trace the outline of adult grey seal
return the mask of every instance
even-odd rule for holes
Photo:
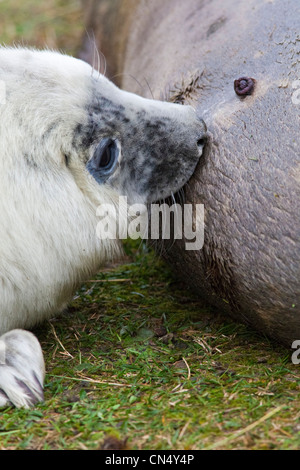
[[[145,99],[119,89],[85,62],[52,51],[40,51],[18,48],[0,48],[0,82],[1,86],[0,141],[0,327],[0,406],[12,404],[18,407],[28,407],[43,398],[44,362],[38,341],[27,329],[63,310],[79,284],[96,272],[103,263],[120,254],[120,242],[115,239],[100,239],[96,233],[98,222],[97,209],[107,203],[119,209],[119,196],[126,196],[129,203],[149,203],[166,197],[180,189],[191,176],[202,153],[205,135],[205,124],[197,118],[194,108]]]
[[[300,338],[300,220],[299,216],[300,182],[300,42],[299,29],[300,5],[298,0],[251,0],[244,2],[237,0],[163,0],[126,0],[111,2],[93,0],[93,13],[87,23],[87,29],[95,29],[97,44],[106,56],[110,72],[124,89],[134,91],[141,90],[133,78],[145,85],[143,93],[147,97],[149,92],[145,77],[155,97],[163,95],[176,102],[192,103],[204,118],[209,128],[210,143],[196,172],[186,189],[186,202],[202,203],[205,207],[205,238],[203,250],[187,252],[182,241],[177,241],[168,253],[170,263],[208,304],[213,305],[240,321],[248,323],[265,335],[280,341],[289,347]],[[97,6],[103,10],[104,17],[97,13]],[[109,26],[110,34],[104,34]]]

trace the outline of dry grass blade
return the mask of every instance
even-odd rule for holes
[[[286,405],[281,405],[271,410],[262,417],[253,423],[223,439],[220,440],[210,446],[209,446],[204,450],[213,450],[221,447],[225,447],[227,446],[235,440],[242,436],[251,431],[281,411],[285,406]]]

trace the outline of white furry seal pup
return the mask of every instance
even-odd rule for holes
[[[63,310],[79,284],[98,270],[101,264],[119,252],[119,242],[115,240],[100,240],[96,235],[97,218],[96,211],[100,204],[118,204],[119,195],[127,196],[129,203],[148,203],[163,198],[180,189],[191,176],[202,153],[205,126],[191,107],[150,100],[122,91],[84,62],[56,52],[31,50],[20,48],[0,48],[0,80],[2,93],[0,104],[0,336],[0,406],[28,407],[43,399],[44,362],[40,346],[33,334],[25,330]]]

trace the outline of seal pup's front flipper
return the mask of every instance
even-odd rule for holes
[[[43,385],[45,373],[44,361],[41,347],[36,337],[31,333],[25,330],[15,329],[5,334],[0,337],[0,408],[12,405],[18,408],[29,408],[39,402],[43,401]]]

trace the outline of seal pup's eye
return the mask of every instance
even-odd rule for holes
[[[119,152],[117,141],[110,138],[104,138],[98,145],[95,150],[94,154],[87,164],[87,169],[94,177],[97,181],[102,182],[106,180],[114,171],[118,160]]]
[[[99,168],[105,168],[107,169],[113,162],[115,155],[115,142],[108,138],[107,142],[103,142],[97,147],[96,152],[95,158]]]

